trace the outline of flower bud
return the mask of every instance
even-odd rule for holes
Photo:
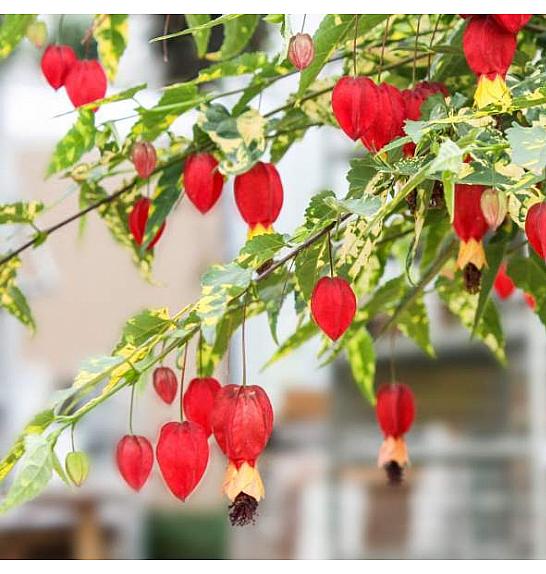
[[[131,159],[140,178],[147,179],[152,175],[157,163],[157,155],[154,147],[150,142],[142,141],[135,144],[132,149]]]
[[[501,191],[490,188],[483,191],[480,201],[480,206],[485,219],[490,228],[496,230],[501,225],[505,218],[507,213],[507,199],[505,193]]]
[[[312,62],[315,54],[313,40],[309,34],[297,33],[290,39],[288,51],[288,58],[293,65],[300,71],[308,67]]]
[[[89,459],[85,452],[81,451],[74,451],[67,454],[65,461],[65,466],[66,472],[71,482],[78,487],[84,483],[89,473]]]

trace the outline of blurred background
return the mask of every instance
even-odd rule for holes
[[[396,340],[395,359],[398,378],[411,386],[417,396],[418,418],[408,438],[412,465],[401,488],[388,487],[375,462],[381,440],[372,409],[361,397],[343,360],[323,370],[316,369],[318,340],[262,373],[260,368],[275,350],[265,316],[248,322],[247,352],[250,383],[264,385],[274,404],[276,420],[274,435],[259,464],[267,490],[255,527],[230,528],[227,518],[227,503],[220,490],[225,461],[215,445],[206,477],[185,505],[168,494],[155,467],[149,484],[137,496],[125,486],[114,467],[114,445],[127,432],[129,392],[121,394],[86,417],[75,431],[76,448],[89,452],[92,462],[89,480],[80,490],[70,490],[56,478],[40,498],[0,518],[0,558],[236,558],[240,559],[313,558],[546,558],[546,341],[543,328],[518,294],[500,307],[506,335],[509,367],[503,371],[482,345],[469,343],[469,338],[432,294],[426,297],[438,360],[430,361],[406,339]],[[27,419],[44,406],[53,391],[69,386],[82,360],[110,352],[126,319],[143,308],[167,306],[174,313],[199,295],[199,279],[210,263],[230,260],[244,242],[246,231],[236,210],[230,181],[214,211],[204,218],[185,200],[168,220],[166,232],[156,251],[153,286],[141,280],[126,251],[114,243],[103,223],[92,213],[82,235],[76,223],[55,234],[39,250],[25,252],[20,278],[39,327],[33,338],[11,317],[0,313],[0,451],[3,456]],[[2,202],[36,198],[53,207],[38,222],[45,227],[78,210],[76,190],[64,181],[44,181],[45,169],[56,141],[70,128],[74,115],[57,116],[72,109],[64,91],[55,92],[44,82],[39,67],[41,52],[26,42],[0,69],[0,195]],[[278,164],[285,190],[285,205],[275,228],[288,233],[298,224],[311,195],[326,188],[345,195],[347,164],[356,151],[339,130],[313,130]],[[173,81],[192,78],[201,63],[188,36],[169,43],[169,63],[163,62],[160,44],[149,45],[148,39],[163,32],[164,16],[131,16],[130,42],[112,92],[146,80],[150,88],[137,97],[143,105],[152,105],[159,97],[158,88]],[[135,431],[155,440],[161,424],[176,417],[176,410],[160,403],[150,386],[136,400]],[[297,85],[297,75],[275,83],[262,97],[261,112],[277,107]],[[68,15],[64,22],[63,41],[78,45],[92,17]],[[122,101],[97,112],[98,123],[131,114],[130,104]],[[236,335],[229,357],[229,383],[240,381],[240,345]],[[388,378],[389,340],[378,343],[378,382]],[[28,232],[1,227],[2,252],[20,243]],[[281,340],[293,331],[296,318],[287,304],[278,323]],[[280,47],[277,40],[259,29],[253,45],[274,54]],[[174,126],[179,133],[190,134],[194,117],[186,114]],[[319,15],[308,15],[304,31],[312,33],[320,21]],[[210,88],[232,89],[246,80],[240,78]],[[61,461],[70,448],[66,436],[57,447]],[[58,16],[50,16],[50,42],[55,39]],[[185,26],[184,17],[171,17],[171,31]],[[293,30],[300,30],[303,15],[292,15]],[[221,32],[215,28],[211,49],[221,44]],[[393,277],[401,271],[393,260],[386,273]],[[228,380],[225,364],[216,375],[225,384]],[[129,121],[116,124],[121,134],[131,126]],[[328,73],[340,71],[331,64]]]

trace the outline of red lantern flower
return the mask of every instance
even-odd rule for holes
[[[293,65],[300,71],[308,67],[314,59],[314,46],[312,37],[308,34],[304,33],[296,33],[290,40],[288,50],[288,58]]]
[[[41,61],[41,69],[46,79],[50,86],[57,90],[64,85],[66,77],[70,69],[77,59],[77,57],[73,49],[67,45],[49,45],[44,52]]]
[[[132,210],[129,215],[128,222],[130,231],[137,245],[142,245],[148,219],[151,202],[149,198],[145,197],[142,197],[135,202]],[[147,247],[147,250],[151,250],[159,240],[166,226],[166,222],[164,222],[157,232],[155,236]]]
[[[218,170],[218,163],[212,155],[207,153],[201,153],[190,155],[186,160],[184,168],[184,186],[188,197],[201,213],[206,213],[215,205],[221,194],[224,182],[224,178]]]
[[[159,367],[154,370],[153,377],[153,386],[158,396],[167,404],[172,404],[176,396],[178,388],[178,383],[176,375],[172,369],[168,367]]]
[[[470,68],[478,77],[478,86],[475,96],[475,101],[479,108],[492,103],[508,104],[512,100],[504,79],[514,57],[516,48],[516,36],[498,24],[494,17],[486,16],[473,16],[466,27],[463,38],[463,47],[466,60]]]
[[[119,471],[122,477],[131,488],[138,492],[146,482],[150,474],[153,464],[153,449],[149,440],[145,436],[129,435],[125,435],[119,442],[116,449],[116,460]]]
[[[105,97],[107,86],[107,77],[101,64],[96,60],[80,60],[73,63],[65,80],[65,87],[70,100],[75,107],[79,107],[94,101]]]
[[[532,205],[528,210],[525,223],[525,231],[528,241],[531,246],[539,256],[546,261],[546,202],[543,202]]]
[[[347,330],[351,323],[356,312],[356,297],[350,285],[345,279],[337,277],[333,278],[329,277],[323,277],[316,284],[311,297],[311,310],[313,318],[317,324],[326,335],[335,341]]]
[[[212,425],[211,421],[213,408],[215,399],[218,392],[221,388],[221,384],[215,378],[209,377],[203,378],[195,378],[191,380],[183,398],[183,404],[184,412],[188,420],[192,421],[201,425],[208,438],[212,432]]]
[[[353,77],[345,76],[338,80],[332,93],[332,106],[333,112],[342,130],[354,141],[362,137],[365,131],[369,129],[378,117],[379,101],[378,88],[372,80],[366,77]]]
[[[236,203],[242,217],[249,226],[249,237],[262,233],[272,232],[272,225],[278,217],[283,204],[283,189],[280,177],[274,165],[270,163],[257,162],[249,171],[243,174],[236,176],[234,186]]]
[[[494,281],[494,288],[496,292],[500,299],[504,300],[508,298],[512,295],[516,288],[512,280],[507,273],[507,265],[503,262],[500,266]]]
[[[139,177],[143,179],[147,179],[152,175],[157,163],[157,155],[154,146],[148,142],[143,141],[137,143],[133,146],[131,158]]]
[[[481,185],[475,185],[455,184],[454,222],[453,223],[455,231],[461,241],[457,265],[462,270],[468,263],[472,263],[477,269],[481,269],[485,263],[485,255],[481,241],[488,229],[488,225],[481,208],[481,198],[484,191],[485,187]]]
[[[528,293],[523,294],[525,302],[532,311],[535,311],[536,307],[536,300],[532,295]]]
[[[531,14],[492,14],[491,17],[501,26],[508,32],[513,34],[517,34],[528,22],[532,16]]]
[[[200,481],[206,469],[209,458],[209,448],[206,434],[201,426],[193,422],[186,421],[181,423],[177,422],[170,422],[164,425],[161,429],[156,449],[156,455],[162,476],[172,494],[183,501],[192,493]]]
[[[400,383],[382,384],[377,393],[376,416],[385,439],[379,451],[378,464],[379,468],[385,468],[390,482],[396,484],[402,481],[404,468],[409,462],[408,454],[404,436],[410,429],[415,417],[415,404],[413,392],[408,386]]]
[[[258,458],[266,446],[273,428],[273,410],[265,391],[257,385],[248,386],[226,385],[218,391],[214,405],[211,421],[214,435],[218,444],[229,460],[224,483],[224,492],[232,502],[230,506],[230,519],[233,525],[243,525],[253,522],[258,503],[265,494],[263,483],[256,465]]]

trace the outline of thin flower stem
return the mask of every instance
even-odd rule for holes
[[[184,346],[183,365],[182,363],[181,373],[180,396],[179,404],[180,410],[180,417],[182,422],[184,422],[184,411],[183,407],[184,387],[185,375],[187,362],[188,342],[186,342]]]
[[[303,32],[305,26],[307,14],[304,14],[302,22],[301,30],[300,33],[304,33]]]
[[[390,373],[391,383],[395,383],[396,379],[394,354],[395,352],[395,328],[391,329],[390,344],[390,358],[389,362],[390,368]]]
[[[63,26],[65,15],[61,13],[58,24],[57,37],[57,44],[62,44],[62,34]]]
[[[431,37],[429,46],[430,52],[428,58],[428,62],[427,69],[428,67],[427,76],[428,80],[432,79],[431,78],[432,53],[432,48],[434,41],[436,33],[437,33],[441,17],[441,14],[438,14],[436,20],[434,28]]]
[[[330,269],[330,275],[333,279],[334,275],[334,266],[332,253],[331,236],[331,231],[329,230],[327,235],[328,241],[328,250]]]
[[[415,38],[414,51],[414,56],[412,74],[412,85],[415,86],[416,78],[416,65],[417,61],[418,45],[419,35],[420,29],[421,15],[418,16],[417,22]]]
[[[355,18],[355,24],[353,44],[353,67],[354,75],[356,78],[357,74],[357,46],[358,30],[358,26],[360,15],[357,14]]]
[[[245,335],[246,317],[247,297],[245,296],[243,304],[243,312],[241,329],[242,345],[242,384],[245,388],[247,383],[246,360],[246,337]]]
[[[164,38],[162,47],[163,49],[163,59],[164,63],[168,63],[168,49],[167,40],[165,39]],[[165,17],[163,32],[163,34],[165,37],[168,33],[168,31],[170,20],[171,14],[166,14]]]
[[[71,429],[71,442],[72,452],[74,452],[76,451],[75,446],[74,432],[75,426],[76,425],[72,424]]]
[[[203,364],[202,349],[203,339],[202,332],[200,331],[198,343],[199,364],[199,377],[203,377]]]
[[[385,24],[385,27],[382,40],[380,56],[380,63],[379,61],[377,76],[378,74],[378,83],[382,82],[381,81],[381,77],[383,69],[385,48],[388,35],[390,21],[390,17],[387,17]]]
[[[133,416],[134,404],[135,388],[135,384],[134,382],[131,386],[130,404],[129,413],[129,426],[130,434],[134,436],[133,425]]]

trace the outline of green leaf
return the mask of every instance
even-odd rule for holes
[[[123,327],[121,340],[116,347],[117,350],[127,345],[140,346],[153,337],[163,332],[172,324],[166,308],[160,308],[158,309],[146,309],[130,318]]]
[[[147,87],[147,83],[142,83],[122,91],[116,92],[116,93],[99,100],[96,100],[80,107],[78,110],[94,110],[108,104],[133,99],[135,95],[139,92],[143,90]]]
[[[40,435],[28,435],[25,440],[25,453],[19,463],[18,471],[12,484],[6,496],[0,505],[0,513],[4,513],[13,507],[18,506],[36,497],[44,490],[52,476],[52,466],[51,445],[47,438]]]
[[[120,60],[127,46],[129,26],[127,14],[97,14],[95,17],[95,26],[93,34],[97,44],[98,55],[104,67],[109,80],[113,82],[116,76]]]
[[[3,14],[0,26],[0,59],[6,58],[15,48],[25,36],[28,26],[36,19],[36,15],[26,14]]]
[[[244,14],[225,14],[215,19],[177,32],[176,32],[156,37],[150,40],[151,43],[173,38],[190,34],[194,34],[197,32],[201,32],[210,29],[219,25],[224,24],[245,16]]]
[[[367,196],[359,198],[339,200],[333,197],[329,197],[325,198],[325,203],[335,209],[340,213],[351,213],[368,218],[373,216],[378,211],[382,204],[381,199],[376,196]]]
[[[206,28],[200,30],[194,31],[192,35],[196,46],[198,58],[203,58],[207,51],[211,32],[211,28]],[[194,28],[210,23],[210,14],[185,14],[186,21],[189,28]]]
[[[266,262],[272,259],[286,244],[284,236],[276,233],[260,234],[249,239],[241,249],[239,254],[238,261],[243,267],[251,267],[255,269]]]
[[[416,343],[429,357],[435,357],[435,352],[430,339],[429,322],[427,311],[422,295],[419,295],[398,317],[396,323],[401,332]]]
[[[256,14],[244,14],[238,18],[224,23],[224,40],[219,52],[212,53],[208,54],[207,58],[213,61],[218,60],[226,60],[235,56],[242,52],[252,37],[259,23],[260,16]]]
[[[73,389],[80,389],[84,387],[91,387],[96,385],[102,381],[116,368],[124,362],[124,357],[120,356],[113,356],[108,355],[104,356],[92,357],[85,360],[82,364],[74,380]]]
[[[318,334],[318,328],[313,321],[308,321],[301,326],[287,339],[281,344],[271,358],[266,362],[262,368],[264,370],[273,364],[289,355]]]
[[[47,177],[72,166],[79,161],[83,154],[92,149],[95,143],[96,130],[95,125],[95,114],[89,110],[79,110],[78,117],[74,125],[58,143],[49,164],[47,171]]]
[[[36,327],[32,312],[24,295],[20,289],[15,285],[11,285],[4,290],[0,292],[0,306],[3,308],[16,318],[33,332]]]
[[[264,304],[267,313],[270,330],[274,342],[279,345],[277,330],[278,318],[283,304],[287,294],[290,292],[291,278],[285,269],[281,268],[264,280],[260,281],[257,285],[258,296]]]
[[[518,288],[533,296],[536,302],[536,313],[546,327],[546,269],[543,263],[532,257],[527,258],[519,256],[511,258],[508,264],[508,274],[512,279]]]
[[[350,163],[351,168],[347,175],[347,180],[349,183],[349,195],[352,197],[356,196],[359,197],[365,192],[369,184],[377,173],[377,168],[366,158],[362,159],[353,159]]]
[[[464,165],[463,160],[463,152],[456,143],[450,140],[444,140],[441,144],[437,155],[430,165],[429,173],[444,172],[448,172],[457,175]]]
[[[40,212],[42,211],[44,206],[42,202],[38,201],[31,201],[27,202],[19,202],[8,204],[0,205],[0,224],[12,223],[32,223]]]
[[[511,148],[510,154],[513,163],[527,169],[536,174],[540,174],[546,167],[546,128],[538,125],[531,127],[523,127],[514,123],[512,127],[506,130],[506,135]]]
[[[328,237],[326,235],[319,240],[315,242],[297,255],[295,263],[295,275],[297,287],[305,301],[309,301],[315,286],[327,261],[328,256],[327,253]]]
[[[314,59],[308,68],[301,73],[299,86],[297,96],[300,98],[315,80],[325,64],[332,56],[336,50],[347,36],[350,31],[354,30],[356,19],[355,14],[328,14],[323,19],[313,38],[315,53]],[[358,28],[359,35],[365,34],[385,19],[387,15],[379,14],[362,15],[359,19]]]
[[[356,383],[364,397],[374,406],[376,402],[374,387],[375,369],[375,353],[373,344],[373,340],[366,328],[362,327],[358,331],[347,343],[346,347],[347,355],[351,370]]]

